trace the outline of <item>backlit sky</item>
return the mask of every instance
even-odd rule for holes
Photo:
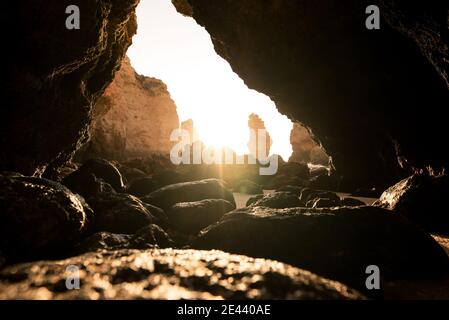
[[[193,119],[201,140],[208,145],[230,147],[240,154],[248,153],[247,143],[249,138],[248,125],[248,115],[254,112],[265,121],[265,125],[273,140],[273,145],[270,153],[280,154],[286,161],[292,152],[289,140],[293,122],[278,112],[275,105],[269,97],[248,88],[226,61],[216,54],[209,34],[191,18],[185,17],[177,12],[170,0],[142,0],[137,10],[138,31],[128,52],[132,64],[138,73],[160,79],[166,83],[172,98],[176,103],[180,120]]]

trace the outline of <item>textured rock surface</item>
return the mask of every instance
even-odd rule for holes
[[[359,299],[364,297],[340,283],[327,280],[300,269],[277,262],[228,254],[219,251],[171,250],[149,250],[145,251],[124,250],[115,252],[91,253],[61,261],[24,264],[9,267],[0,271],[0,299],[136,299],[140,298],[151,299],[314,299]],[[80,266],[80,290],[67,290],[65,284],[67,275],[65,268],[70,265]]]
[[[60,253],[75,243],[85,229],[88,221],[92,214],[91,209],[85,204],[83,199],[78,197],[63,186],[57,183],[43,179],[20,177],[6,177],[0,176],[0,250],[13,260],[25,258],[46,257],[55,253]]]
[[[186,202],[178,203],[171,207],[167,212],[170,226],[176,230],[182,232],[189,234],[197,234],[202,229],[218,221],[226,213],[236,208],[235,205],[226,200],[218,199],[208,199],[206,200],[191,202]]]
[[[97,157],[118,160],[123,160],[135,157],[146,156],[150,153],[159,153],[168,154],[173,144],[170,140],[170,136],[173,130],[179,128],[179,120],[175,104],[172,100],[165,84],[161,80],[138,75],[132,67],[127,56],[123,62],[113,81],[99,100],[93,110],[95,120],[90,130],[91,139],[80,156],[84,158]]]
[[[2,28],[7,29],[14,25],[14,32],[6,33],[3,38],[9,49],[5,51],[4,61],[8,61],[3,68],[3,79],[8,85],[1,88],[2,105],[0,117],[1,125],[0,144],[2,152],[0,156],[0,169],[14,170],[26,174],[39,174],[48,169],[47,174],[52,176],[52,169],[58,167],[72,156],[74,152],[86,138],[87,128],[91,119],[91,109],[112,79],[136,31],[136,22],[134,10],[139,0],[81,0],[76,2],[81,12],[81,30],[68,30],[65,25],[66,7],[74,3],[67,0],[25,0],[6,4],[0,14]]]
[[[430,278],[449,274],[449,260],[443,249],[429,235],[418,229],[406,219],[387,210],[371,207],[327,209],[272,209],[259,207],[239,209],[224,216],[220,222],[202,231],[198,239],[191,247],[198,249],[216,249],[255,257],[273,259],[304,268],[320,275],[341,281],[361,290],[365,287],[366,267],[373,264],[379,266],[383,279],[400,278]]]
[[[324,165],[326,166],[329,165],[329,157],[321,146],[315,141],[311,132],[304,126],[297,122],[294,122],[293,128],[290,137],[290,141],[292,145],[293,152],[289,160],[290,161],[304,163],[310,163]]]
[[[153,192],[146,196],[141,198],[144,202],[149,203],[164,209],[167,209],[177,203],[184,202],[190,202],[199,201],[207,199],[223,199],[229,201],[235,206],[235,201],[233,195],[225,186],[224,181],[217,179],[206,179],[204,180],[174,184],[164,187]]]
[[[389,186],[403,175],[397,160],[408,171],[416,167],[432,166],[436,169],[449,165],[449,158],[442,147],[446,141],[445,117],[439,116],[449,103],[448,83],[444,81],[448,71],[447,50],[449,39],[447,35],[449,4],[445,1],[419,1],[412,3],[403,0],[383,1],[353,0],[343,3],[337,0],[302,0],[298,1],[280,0],[263,1],[253,0],[231,1],[186,0],[174,2],[182,13],[192,15],[211,35],[217,52],[230,63],[234,71],[240,75],[247,85],[272,97],[279,110],[310,127],[331,156],[337,171],[343,178],[342,187],[346,189],[369,185]],[[370,31],[365,28],[366,6],[379,3],[383,17],[380,30]],[[437,67],[436,70],[425,56],[429,57]]]
[[[416,223],[422,226],[430,232],[449,234],[449,216],[448,209],[449,187],[449,178],[447,175],[441,176],[432,176],[426,173],[421,174],[416,174],[399,182],[385,191],[380,198],[373,205],[389,209],[399,213]]]

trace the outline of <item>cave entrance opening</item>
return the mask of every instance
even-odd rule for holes
[[[142,0],[137,8],[138,30],[128,53],[131,63],[137,73],[162,80],[166,84],[172,98],[176,104],[179,117],[184,126],[197,133],[199,138],[206,146],[226,148],[230,148],[240,155],[248,153],[249,126],[253,125],[265,127],[272,141],[268,154],[277,154],[287,161],[293,152],[290,138],[294,123],[287,117],[279,113],[274,102],[267,96],[254,90],[249,89],[227,62],[216,53],[210,36],[204,28],[197,24],[193,18],[184,16],[177,12],[171,0]]]

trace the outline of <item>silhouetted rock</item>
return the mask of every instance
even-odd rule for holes
[[[101,179],[108,184],[110,184],[115,191],[120,192],[124,189],[124,185],[121,174],[114,164],[104,159],[90,159],[77,170],[63,179],[62,183],[75,192],[86,196],[95,195],[97,190],[103,190],[108,191],[107,186],[98,183],[98,179]]]
[[[337,207],[341,205],[341,204],[340,200],[331,199],[327,198],[316,198],[312,200],[311,199],[308,203],[307,201],[306,207],[319,208],[324,208]]]
[[[429,235],[417,228],[402,216],[393,214],[388,210],[369,206],[356,208],[312,209],[308,208],[274,209],[259,207],[250,207],[236,210],[224,216],[221,221],[203,230],[191,247],[198,249],[216,249],[234,253],[277,260],[305,268],[320,275],[341,281],[361,289],[365,289],[366,267],[373,264],[379,266],[383,278],[430,278],[449,274],[449,260],[443,249]]]
[[[288,185],[284,186],[283,186],[277,189],[276,188],[276,192],[288,192],[296,194],[299,197],[301,193],[304,188],[304,187]]]
[[[0,270],[0,299],[170,299],[265,299],[335,300],[363,299],[362,295],[340,283],[322,278],[306,271],[273,261],[229,254],[218,251],[172,250],[149,249],[144,251],[131,250],[109,251],[90,253],[65,260],[53,262],[43,261],[32,263],[15,265]],[[66,267],[73,266],[84,266],[80,276],[81,290],[67,290],[66,285],[67,274]]]
[[[160,209],[143,202],[137,198],[131,195],[123,194],[105,193],[89,199],[89,204],[94,211],[95,221],[93,231],[106,231],[116,233],[132,234],[146,225],[153,223],[161,225],[165,225],[167,221],[165,213]]]
[[[304,203],[302,203],[296,194],[288,192],[273,192],[275,193],[266,194],[262,198],[251,204],[254,207],[258,206],[262,206],[270,208],[278,208],[276,209],[299,207],[304,206]]]
[[[361,206],[365,206],[366,204],[362,201],[361,200],[349,197],[345,197],[341,199],[341,205],[344,206],[352,207]]]
[[[173,247],[173,242],[165,232],[165,231],[158,226],[153,224],[151,224],[139,230],[133,235],[129,234],[116,234],[108,232],[98,232],[84,239],[75,249],[78,254],[102,250],[134,249],[145,249],[158,247],[163,248]]]
[[[127,191],[129,193],[136,196],[144,196],[151,193],[152,192],[159,188],[159,187],[158,183],[154,180],[154,178],[149,177],[145,177],[143,178],[139,178],[132,181]]]
[[[78,240],[87,227],[88,218],[92,216],[91,209],[87,206],[82,198],[74,194],[64,186],[52,181],[31,177],[8,177],[0,176],[0,250],[8,257],[15,259],[30,259],[38,257],[44,257],[61,254]]]
[[[254,182],[249,180],[243,180],[239,182],[238,182],[236,187],[233,191],[237,192],[254,195],[261,194],[263,194],[263,190],[261,186]]]
[[[441,176],[432,176],[426,173],[421,174],[416,174],[399,182],[385,191],[379,199],[373,205],[378,206],[392,210],[406,217],[412,221],[424,227],[427,231],[440,233],[449,234],[449,215],[447,211],[448,207],[449,191],[449,177],[445,175]]]
[[[358,197],[377,198],[378,198],[382,195],[381,191],[380,191],[375,188],[358,188],[350,194],[352,195],[350,196]]]
[[[252,204],[256,202],[264,197],[264,194],[258,194],[260,195],[256,195],[249,198],[246,203],[246,206],[250,206]]]
[[[336,203],[340,204],[340,198],[336,193],[328,191],[319,190],[315,190],[307,188],[301,192],[300,199],[305,203],[313,203],[316,199],[320,199],[320,198],[324,199],[328,199]]]
[[[167,209],[177,203],[184,202],[191,202],[209,199],[221,199],[229,201],[235,208],[235,201],[233,195],[226,187],[224,181],[217,179],[207,179],[198,181],[181,183],[169,185],[157,190],[146,196],[140,199],[145,202],[152,204],[163,209]]]
[[[209,199],[193,202],[186,202],[178,203],[171,207],[167,212],[168,219],[171,227],[177,231],[189,234],[197,234],[202,229],[218,221],[226,213],[236,208],[235,206],[228,201],[220,199]]]

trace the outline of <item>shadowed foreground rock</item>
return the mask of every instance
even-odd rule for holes
[[[91,210],[86,204],[83,199],[58,183],[48,180],[30,177],[8,177],[0,176],[0,249],[7,257],[19,258],[24,257],[29,258],[45,256],[59,250],[70,247],[80,236],[85,229],[88,221],[92,214]]]
[[[234,211],[224,216],[220,222],[203,230],[192,247],[198,249],[216,249],[239,254],[282,261],[311,271],[323,276],[343,282],[360,289],[365,288],[366,266],[374,264],[379,266],[383,278],[403,277],[408,278],[426,278],[447,274],[449,270],[449,261],[443,249],[427,234],[417,229],[406,219],[387,210],[371,207],[324,209],[296,208],[279,210],[260,207],[250,207]]]
[[[207,199],[223,199],[228,201],[235,206],[235,201],[233,195],[226,187],[224,181],[217,179],[206,179],[204,180],[174,184],[161,188],[142,198],[142,201],[152,204],[163,209],[167,209],[177,203],[184,202],[190,202],[199,201]]]
[[[421,174],[416,174],[399,182],[385,191],[379,199],[373,205],[389,209],[401,214],[417,224],[421,225],[430,232],[435,232],[449,234],[449,214],[448,210],[449,188],[449,177],[445,175],[441,176],[432,176],[426,173]]]
[[[112,252],[91,253],[61,261],[28,263],[9,267],[0,271],[0,299],[135,299],[139,298],[150,299],[359,299],[364,297],[340,283],[324,279],[305,271],[278,262],[228,254],[218,251],[172,250],[153,250],[145,251],[123,250]],[[80,290],[66,290],[66,277],[70,275],[65,272],[68,265],[80,266]]]

